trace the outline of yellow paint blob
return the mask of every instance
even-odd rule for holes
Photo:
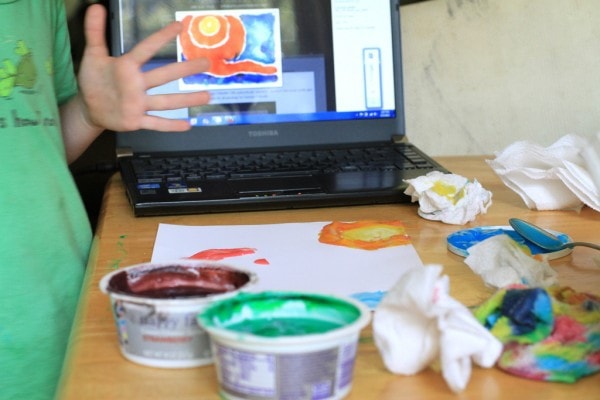
[[[439,180],[433,183],[432,191],[446,198],[455,204],[464,197],[464,187],[457,191],[457,187]]]
[[[209,16],[202,18],[199,24],[199,30],[203,35],[208,36],[213,36],[219,31],[220,27],[220,22],[216,17],[212,16]]]
[[[373,226],[371,227],[363,227],[349,230],[345,232],[344,236],[350,240],[373,241],[386,240],[398,234],[398,229],[387,226]]]

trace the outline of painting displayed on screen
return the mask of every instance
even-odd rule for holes
[[[194,59],[205,57],[211,62],[208,71],[184,78],[179,81],[180,89],[185,90],[201,89],[206,90],[277,87],[282,86],[281,49],[281,39],[278,9],[261,9],[257,10],[245,9],[244,10],[208,11],[176,11],[176,20],[181,21],[183,28],[178,40],[177,53],[179,61]]]

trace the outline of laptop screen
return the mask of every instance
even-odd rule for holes
[[[198,57],[208,57],[212,62],[208,71],[151,89],[150,93],[169,93],[203,90],[211,91],[211,103],[206,106],[157,112],[158,115],[189,120],[195,126],[365,119],[394,118],[396,108],[390,4],[386,1],[360,0],[210,0],[158,1],[120,0],[121,28],[117,43],[119,53],[126,52],[139,41],[172,20],[181,20],[184,28],[177,41],[165,48],[145,68],[151,68],[173,62]]]

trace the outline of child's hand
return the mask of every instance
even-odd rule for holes
[[[91,126],[116,131],[128,131],[142,129],[165,131],[184,131],[190,128],[189,122],[182,120],[174,120],[147,115],[147,111],[183,108],[206,104],[210,98],[208,92],[194,92],[179,94],[147,95],[147,90],[182,77],[205,71],[209,65],[207,60],[201,59],[171,64],[142,73],[141,67],[160,49],[176,37],[181,28],[179,22],[174,22],[151,35],[135,46],[130,52],[119,57],[110,57],[105,38],[106,9],[98,4],[88,7],[85,19],[85,29],[86,45],[81,64],[78,79],[83,100],[85,117]]]

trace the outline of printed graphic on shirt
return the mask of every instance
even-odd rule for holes
[[[9,59],[5,59],[0,67],[0,97],[7,97],[11,95],[15,87],[23,87],[27,89],[32,89],[36,83],[37,73],[32,54],[24,41],[18,41],[15,50],[15,55],[20,58],[15,62]]]
[[[34,54],[23,40],[18,40],[15,45],[14,52],[14,59],[6,58],[0,62],[0,101],[5,100],[9,101],[14,100],[17,95],[24,94],[29,95],[36,94],[35,86],[38,81],[38,70],[34,58]],[[8,115],[0,114],[0,129],[14,127],[14,128],[40,126],[57,126],[57,121],[54,117],[42,116],[40,111],[37,111],[33,114],[23,114],[24,111],[15,109],[10,110],[3,106],[2,109],[8,111]],[[53,72],[51,62],[47,61],[45,64],[46,73],[51,76]]]

